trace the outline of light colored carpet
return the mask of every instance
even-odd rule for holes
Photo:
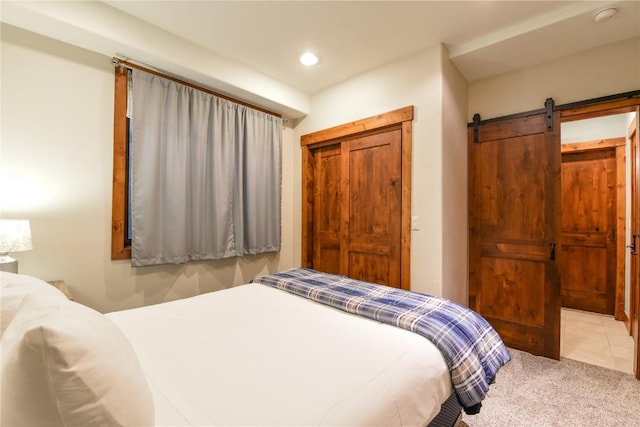
[[[559,426],[597,426],[636,427],[640,426],[640,382],[632,375],[567,359],[557,361],[510,349],[512,360],[499,371],[495,382],[491,388],[479,414],[471,416],[464,414],[462,420],[470,427],[505,427],[528,426],[544,427]]]

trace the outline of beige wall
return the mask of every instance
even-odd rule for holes
[[[466,305],[468,297],[467,287],[468,275],[468,217],[467,130],[466,126],[467,96],[468,83],[448,59],[448,52],[443,49],[443,94],[442,183],[443,187],[442,194],[443,227],[442,262],[443,287],[442,296],[462,304]]]
[[[466,301],[466,153],[465,117],[466,111],[466,83],[448,62],[446,50],[440,45],[405,59],[368,72],[312,96],[310,113],[295,129],[296,142],[304,134],[411,105],[414,107],[412,162],[412,215],[419,216],[420,230],[413,230],[411,236],[411,286],[413,290],[438,295],[448,294],[462,302]],[[465,209],[444,219],[443,201],[445,189],[452,197],[447,199],[452,207]],[[444,236],[444,230],[458,230],[453,236]],[[294,170],[300,171],[300,157],[298,153]],[[300,206],[300,195],[297,191],[295,206]],[[452,147],[442,148],[445,137]],[[445,176],[442,169],[445,164],[450,169]],[[443,178],[456,177],[444,185]],[[445,123],[452,128],[445,131],[443,127]],[[454,242],[448,239],[462,236]],[[294,245],[299,249],[299,238]],[[462,152],[457,151],[462,146]]]
[[[217,54],[185,39],[117,9],[101,1],[0,1],[2,22],[86,49],[109,57],[130,58],[134,61],[214,88],[218,91],[291,117],[300,117],[308,112],[308,94],[246,66]]]
[[[1,48],[2,71],[1,76],[0,217],[5,218],[26,218],[31,220],[34,251],[13,254],[20,262],[20,272],[49,280],[64,279],[78,301],[104,312],[172,300],[247,282],[260,272],[275,271],[293,266],[293,226],[292,192],[295,186],[292,176],[294,149],[293,130],[285,129],[283,149],[283,236],[281,253],[165,267],[132,268],[128,261],[110,261],[110,236],[113,112],[113,68],[108,57],[3,24]]]
[[[35,250],[17,254],[22,272],[47,279],[65,279],[78,300],[103,312],[139,306],[185,297],[249,281],[255,274],[292,267],[300,264],[300,135],[410,105],[416,106],[413,128],[412,215],[419,216],[420,229],[412,231],[411,283],[414,290],[444,296],[460,302],[466,302],[467,256],[467,230],[466,123],[476,111],[486,118],[539,108],[549,95],[559,104],[583,99],[640,89],[640,39],[630,40],[469,84],[463,79],[449,61],[446,49],[440,45],[358,76],[312,96],[308,116],[284,132],[283,163],[283,250],[278,254],[175,266],[132,269],[128,262],[109,260],[110,237],[113,98],[113,72],[109,57],[2,24],[2,36],[0,190],[0,216],[31,219]]]
[[[640,38],[636,38],[586,51],[559,59],[470,83],[469,90],[468,121],[471,122],[474,114],[479,113],[485,119],[543,108],[546,99],[552,97],[557,105],[631,91],[640,89]]]

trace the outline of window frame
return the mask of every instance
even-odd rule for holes
[[[115,66],[114,106],[114,133],[113,156],[113,177],[111,243],[111,260],[131,259],[131,240],[127,237],[128,223],[127,204],[128,196],[128,153],[128,121],[126,116],[127,110],[127,90],[128,72],[125,66]]]
[[[130,125],[127,116],[128,86],[129,68],[136,68],[179,83],[250,108],[281,118],[281,114],[269,110],[220,93],[184,80],[143,67],[117,58],[113,58],[114,68],[114,134],[113,157],[112,195],[111,248],[111,260],[132,259],[132,242],[128,235],[129,209],[129,129]]]

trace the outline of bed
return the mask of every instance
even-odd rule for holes
[[[462,409],[470,413],[477,412],[498,369],[509,361],[509,353],[495,331],[480,316],[449,301],[304,269],[294,269],[255,278],[251,283],[190,298],[103,315],[67,299],[43,281],[27,276],[2,273],[2,425],[298,426],[303,425],[348,426],[455,426]]]

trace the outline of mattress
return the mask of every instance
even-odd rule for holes
[[[427,425],[438,413],[452,391],[448,369],[441,353],[430,341],[414,333],[354,315],[259,284],[247,284],[226,290],[162,304],[107,314],[131,341],[152,390],[157,425],[175,426],[184,425],[230,426],[357,425],[402,426]]]

